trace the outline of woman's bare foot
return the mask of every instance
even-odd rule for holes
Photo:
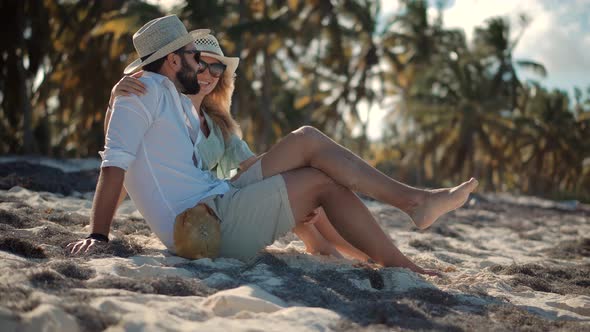
[[[328,245],[326,245],[321,248],[306,247],[306,251],[310,254],[313,255],[317,255],[332,256],[338,258],[344,258],[344,257],[334,246]]]
[[[471,179],[453,188],[449,188],[430,190],[426,192],[426,196],[423,201],[407,211],[415,224],[419,229],[423,230],[429,227],[442,215],[460,207],[467,201],[470,193],[474,191],[478,184],[478,181],[474,178]]]

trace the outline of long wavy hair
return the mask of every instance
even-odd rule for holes
[[[227,73],[220,77],[216,86],[213,91],[204,97],[202,104],[206,112],[221,130],[225,141],[227,141],[233,133],[240,137],[242,133],[238,124],[232,116],[230,111],[232,95],[234,90],[234,79],[233,74]]]

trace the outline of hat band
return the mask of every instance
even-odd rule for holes
[[[145,56],[141,57],[140,58],[142,62],[146,60],[148,58],[156,52],[153,52]]]

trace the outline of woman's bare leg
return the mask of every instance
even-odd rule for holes
[[[339,252],[353,258],[363,261],[367,261],[370,257],[358,249],[345,240],[336,230],[329,220],[323,208],[320,208],[316,210],[318,214],[313,224],[302,225],[311,232],[317,232],[322,239],[324,239],[325,243]]]
[[[294,227],[292,231],[296,234],[298,238],[304,242],[307,252],[313,255],[330,255],[339,258],[343,258],[343,257],[333,244],[326,240],[313,224],[298,223],[296,227]]]
[[[337,183],[321,171],[311,168],[303,168],[281,173],[285,181],[291,207],[295,220],[301,221],[317,207],[322,206],[334,227],[345,240],[366,254],[376,262],[384,266],[405,267],[420,273],[429,273],[413,263],[398,250],[393,243],[376,222],[370,212],[360,199],[349,189]]]
[[[353,191],[358,191],[376,199],[399,208],[410,216],[419,229],[426,229],[440,216],[463,205],[478,183],[474,178],[456,187],[436,190],[423,190],[412,187],[392,179],[371,166],[347,149],[335,142],[315,128],[306,126],[294,131],[270,149],[262,158],[262,171],[265,178],[288,171],[304,167],[312,167],[322,171],[339,184]]]

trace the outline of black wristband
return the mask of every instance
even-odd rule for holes
[[[109,241],[108,237],[102,234],[96,233],[92,233],[85,238],[88,239],[93,239],[104,242],[108,243]]]

